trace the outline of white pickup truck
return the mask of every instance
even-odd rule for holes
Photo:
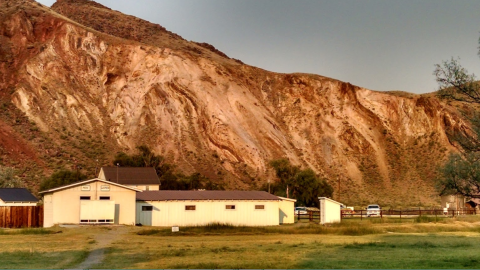
[[[381,208],[380,206],[376,204],[371,204],[373,205],[368,205],[366,210],[367,216],[368,217],[376,215],[380,215],[381,213]]]

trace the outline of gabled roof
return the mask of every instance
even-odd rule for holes
[[[92,182],[99,181],[104,183],[121,187],[135,191],[142,191],[139,189],[135,188],[107,181],[107,180],[97,178],[93,178],[95,179],[92,179],[81,181],[66,185],[58,187],[43,191],[39,192],[40,194],[45,193],[53,192],[61,190],[66,189],[77,186],[87,184]]]
[[[263,191],[182,191],[164,190],[159,191],[146,191],[137,193],[137,201],[158,201],[181,200],[273,200],[280,201],[279,197]]]
[[[5,202],[37,202],[40,201],[27,190],[28,189],[23,188],[0,188],[0,199],[4,201]]]
[[[125,185],[159,185],[160,181],[153,167],[102,167],[101,169],[105,176],[105,180]],[[101,177],[101,172],[98,176]]]

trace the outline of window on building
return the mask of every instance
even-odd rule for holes
[[[185,210],[196,210],[196,206],[194,205],[186,205],[185,208]]]
[[[234,210],[235,209],[235,205],[226,205],[226,209],[229,209]]]
[[[80,196],[80,200],[89,200],[92,198],[89,196]]]
[[[142,206],[142,211],[153,211],[153,206]]]
[[[265,206],[263,205],[255,205],[255,209],[261,209],[261,210],[265,209]]]
[[[110,196],[101,196],[100,195],[99,200],[110,200]]]

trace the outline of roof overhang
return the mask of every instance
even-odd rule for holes
[[[295,202],[298,200],[294,199],[288,198],[277,196],[279,198],[284,201],[288,201]]]
[[[319,197],[317,198],[321,201],[323,200],[331,202],[339,205],[343,205],[343,203],[341,203],[326,197]]]
[[[49,193],[58,191],[66,189],[77,186],[84,185],[89,183],[96,182],[96,181],[111,185],[120,187],[134,191],[139,192],[143,191],[142,190],[135,188],[123,185],[109,181],[103,179],[97,178],[93,178],[95,179],[91,179],[78,182],[63,186],[43,191],[39,192],[39,194]]]

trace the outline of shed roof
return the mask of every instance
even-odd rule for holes
[[[37,202],[40,201],[27,190],[28,189],[23,188],[0,188],[0,199],[4,201],[5,202]]]
[[[105,176],[105,180],[125,185],[159,185],[160,181],[153,167],[102,167],[101,170],[103,170]],[[118,179],[116,178],[118,174]]]
[[[263,191],[182,191],[163,190],[159,191],[146,191],[137,193],[137,201],[157,201],[180,200],[275,200],[279,201],[281,199],[279,197]]]

